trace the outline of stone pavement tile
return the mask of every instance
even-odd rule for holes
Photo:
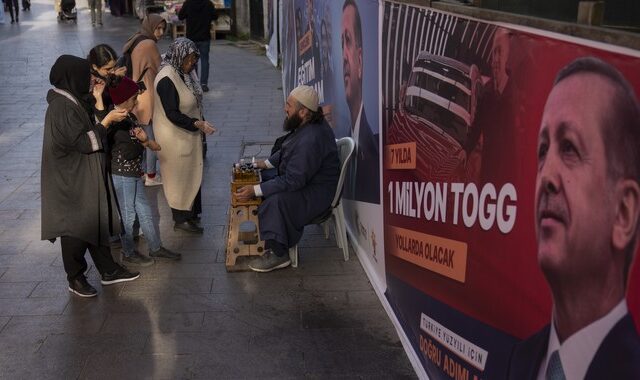
[[[353,275],[349,274],[347,275],[310,276],[305,276],[303,279],[303,289],[310,290],[323,290],[327,291],[332,290],[368,290],[372,288],[367,278],[360,275]]]
[[[87,335],[65,334],[52,334],[48,336],[40,348],[38,352],[50,355],[58,355],[66,357],[85,357],[89,355],[107,352],[114,353],[120,353],[137,354],[142,353],[146,342],[149,338],[149,334],[139,333],[117,333],[113,334],[101,334]]]
[[[3,354],[16,353],[36,353],[51,334],[57,335],[62,334],[71,335],[75,335],[82,339],[87,336],[94,334],[98,331],[105,317],[88,319],[77,316],[68,317],[55,315],[45,315],[47,316],[29,317],[12,317],[0,334],[0,350]]]
[[[226,293],[230,294],[237,293],[256,293],[257,287],[254,282],[259,275],[254,272],[248,271],[246,272],[239,272],[221,273],[215,276],[212,287],[211,293]]]
[[[90,300],[83,299],[70,293],[68,289],[69,283],[65,280],[61,281],[44,281],[40,282],[29,296],[29,298],[46,298],[66,296],[77,301],[94,302]],[[103,287],[95,276],[90,275],[88,279],[89,283],[98,291],[98,296],[102,299],[116,299],[121,291],[123,284],[115,284]],[[61,267],[60,270],[64,273]]]
[[[305,291],[297,291],[295,292],[289,291],[280,293],[256,295],[254,299],[255,309],[268,311],[275,310],[314,310],[318,311],[327,309],[332,310],[344,308],[348,305],[345,292],[333,292],[315,291],[311,292]]]
[[[300,317],[300,312],[295,310],[275,311],[250,310],[248,311],[235,311],[230,314],[230,317],[235,320],[240,332],[251,331],[252,336],[258,333],[271,331],[275,332],[284,331],[301,331],[302,327]],[[203,330],[215,330],[221,319],[225,321],[229,316],[229,313],[206,312],[204,317],[203,326]]]
[[[167,333],[180,332],[199,331],[203,329],[203,324],[204,312],[193,313],[178,312],[176,313],[112,313],[107,316],[100,332],[107,333]]]
[[[214,276],[226,273],[226,269],[223,264],[217,263],[207,263],[203,264],[199,263],[167,262],[161,262],[158,260],[154,266],[146,268],[150,270],[145,271],[145,277],[152,279],[163,279],[186,278],[213,278]]]
[[[412,379],[416,378],[415,372],[406,358],[406,352],[400,347],[393,349],[379,349],[372,351],[364,351],[356,350],[349,353],[348,358],[352,365],[356,373],[364,375],[369,375],[382,378],[405,379]]]
[[[90,317],[77,315],[73,316],[49,315],[41,316],[13,316],[0,333],[0,350],[3,354],[10,353],[35,353],[51,334],[58,334],[76,335],[80,337],[85,336],[93,335],[97,333],[102,325],[104,320],[104,316]]]
[[[377,296],[374,290],[355,290],[351,291],[348,291],[347,294],[349,306],[356,309],[373,308],[380,308],[380,301]]]
[[[0,283],[0,299],[11,298],[17,298],[19,299],[28,297],[35,288],[38,283],[36,282],[18,282],[14,283]],[[1,256],[0,259],[1,262]]]
[[[21,331],[19,334],[12,331],[3,331],[7,329],[6,326],[0,334],[0,352],[3,352],[0,356],[0,362],[3,356],[14,354],[32,354],[37,352],[47,337],[48,333],[44,332]],[[0,378],[4,378],[1,375]]]
[[[16,267],[9,267],[5,273],[0,279],[0,282],[10,282],[33,281],[51,281],[53,282],[63,280],[66,278],[64,271],[61,271],[61,268],[50,266],[18,266]]]
[[[342,259],[338,260],[331,260],[329,259],[325,260],[305,261],[299,256],[298,268],[294,269],[300,277],[313,276],[321,276],[342,275],[346,274],[344,265],[342,263]]]
[[[49,254],[38,252],[34,252],[27,249],[21,254],[9,255],[0,255],[0,266],[7,267],[12,266],[48,266],[52,265],[57,258],[59,254]]]
[[[0,239],[5,240],[11,239],[24,240],[32,240],[40,238],[40,229],[39,225],[35,225],[27,221],[22,220],[18,223],[1,226],[2,230],[0,233]],[[3,202],[0,206],[1,209],[2,205],[3,204],[9,204]]]
[[[208,294],[211,290],[213,280],[209,278],[173,278],[165,281],[150,277],[145,276],[133,282],[123,284],[124,288],[121,293],[123,295],[133,295],[160,296],[170,294]]]
[[[41,212],[40,208],[35,210],[23,210],[20,215],[19,218],[20,219],[35,221],[39,221],[41,217]],[[48,243],[52,245],[49,241],[45,241]]]
[[[41,380],[76,379],[80,375],[84,362],[84,358],[80,357],[69,357],[57,354],[29,353],[8,354],[3,352],[0,356],[0,378],[5,379],[36,379]]]
[[[0,240],[0,255],[10,255],[22,253],[25,249],[30,243],[30,241],[26,241],[13,239],[6,240]],[[17,210],[21,212],[23,210]]]
[[[343,268],[345,274],[361,275],[364,279],[367,276],[358,258],[355,253],[351,249],[350,254],[350,259],[346,261],[341,261]]]
[[[353,378],[358,374],[355,372],[351,362],[348,351],[330,351],[319,349],[321,350],[305,350],[303,354],[304,355],[305,377],[310,378],[334,378],[338,377]]]
[[[102,317],[110,313],[149,313],[146,302],[153,302],[144,299],[119,297],[115,295],[104,296],[105,290],[96,297],[89,299],[73,296],[69,292],[69,302],[67,306],[64,310],[63,314],[68,316],[79,315],[93,316],[97,318]],[[122,284],[115,284],[121,286],[116,290],[120,291]],[[116,289],[111,285],[108,290]]]
[[[221,249],[214,250],[206,249],[200,249],[194,250],[182,249],[178,251],[182,254],[181,263],[196,264],[210,264],[219,263],[217,259],[221,250]]]
[[[353,349],[355,341],[352,329],[346,328],[342,329],[291,330],[266,330],[256,331],[251,338],[250,353],[266,351],[284,351],[294,349],[304,352],[321,350],[328,351],[344,351]]]
[[[394,326],[390,322],[386,325],[382,326],[368,326],[364,324],[360,327],[353,328],[353,330],[355,345],[359,350],[373,351],[385,348],[403,348]]]
[[[233,272],[229,273],[223,273],[215,277],[213,282],[212,293],[235,293],[237,292],[251,294],[269,294],[295,291],[301,289],[301,278],[297,277],[272,277],[263,275],[253,272]]]
[[[193,378],[196,361],[196,357],[192,355],[156,354],[134,354],[110,353],[106,352],[89,356],[79,378],[90,380],[98,380],[103,379],[107,380],[118,379],[149,379],[160,380],[189,379]]]
[[[61,257],[61,246],[60,239],[57,239],[54,244],[47,240],[40,240],[40,236],[35,240],[29,241],[27,246],[24,251],[27,252],[39,254],[50,254],[55,255]],[[23,214],[27,213],[31,210],[25,210]],[[38,221],[40,215],[38,210]],[[86,257],[90,257],[87,254]]]
[[[44,315],[61,314],[64,310],[69,300],[66,295],[62,297],[34,299],[23,299],[9,298],[1,300],[2,306],[0,309],[0,316],[15,316],[38,315]]]
[[[376,309],[359,309],[347,308],[339,310],[330,310],[302,311],[302,320],[304,328],[308,329],[345,328],[356,328],[364,326],[387,326],[390,322],[386,313],[382,308]]]
[[[18,210],[12,209],[14,210],[0,210],[0,220],[3,221],[8,221],[18,219],[23,212],[22,210]]]
[[[144,298],[144,303],[148,308],[149,312],[198,312],[248,310],[252,308],[252,298],[250,295],[238,294],[231,295],[225,294],[204,294],[182,295],[171,295],[172,294],[161,297],[152,297]]]
[[[327,261],[344,261],[342,250],[336,246],[334,246],[329,248],[325,247],[309,247],[299,248],[299,260],[302,264],[304,262]]]
[[[202,327],[202,331],[208,333],[222,333],[231,332],[243,337],[250,337],[254,328],[255,318],[248,318],[248,315],[252,313],[252,311],[244,311],[238,312],[235,311],[231,312],[209,312],[205,313]]]
[[[336,244],[335,240],[331,239],[325,239],[324,234],[322,233],[315,234],[309,233],[305,233],[304,238],[300,241],[299,245],[299,249],[304,249],[310,247],[318,248],[319,247],[326,247],[335,248]]]
[[[144,351],[145,353],[164,354],[185,354],[214,353],[223,352],[239,354],[246,354],[249,349],[249,334],[243,335],[237,331],[217,330],[214,332],[178,332],[163,334],[165,333],[154,333],[148,341]]]
[[[75,315],[46,315],[42,316],[13,316],[2,332],[3,335],[14,335],[16,336],[32,334],[45,336],[49,334],[93,335],[99,332],[105,320],[105,316]]]
[[[318,311],[331,310],[339,310],[352,307],[350,306],[347,296],[345,291],[319,291],[316,290],[312,291],[305,291],[297,293],[298,295],[298,303],[300,311],[305,311],[314,310]]]
[[[245,354],[239,354],[223,350],[218,352],[211,351],[197,355],[198,359],[194,372],[194,377],[198,379],[202,378],[207,379],[212,378],[213,373],[215,378],[228,379],[296,379],[304,378],[304,366],[302,353],[295,349],[285,351],[279,350],[267,350],[259,353]]]
[[[4,328],[11,318],[12,317],[0,317],[0,333],[2,332]]]

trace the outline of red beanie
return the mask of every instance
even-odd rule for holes
[[[139,92],[139,87],[134,81],[127,77],[123,77],[119,83],[116,87],[109,87],[108,91],[111,98],[114,104],[118,105],[123,103],[133,96]]]

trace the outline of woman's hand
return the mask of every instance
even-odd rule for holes
[[[95,78],[94,80],[93,78],[92,94],[96,101],[95,107],[99,110],[104,110],[103,95],[105,87],[105,83],[104,81],[97,78]]]
[[[146,133],[143,128],[139,127],[136,127],[133,129],[135,137],[142,143],[146,143],[148,141],[148,137]]]
[[[115,69],[114,74],[119,77],[123,77],[125,76],[127,72],[127,68],[123,66],[121,67],[117,67],[119,68]]]
[[[159,151],[161,150],[161,146],[155,141],[148,138],[148,136],[144,130],[140,127],[136,127],[133,129],[135,137],[146,147],[152,150],[153,151]]]
[[[161,147],[156,141],[152,140],[148,140],[145,146],[153,151],[160,151],[161,149]]]
[[[105,128],[109,127],[111,123],[122,121],[123,119],[127,117],[128,113],[128,111],[124,109],[114,109],[108,113],[102,121],[101,123]]]
[[[203,121],[199,120],[194,123],[195,127],[199,129],[204,133],[207,135],[209,135],[213,134],[216,130],[216,129],[213,125],[206,121]]]
[[[102,95],[104,91],[105,87],[105,83],[103,80],[96,78],[94,80],[92,92],[94,97],[95,97],[97,101],[102,99]]]

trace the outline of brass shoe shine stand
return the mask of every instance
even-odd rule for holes
[[[246,201],[241,201],[236,198],[236,190],[244,186],[255,185],[261,183],[261,178],[259,170],[254,168],[251,163],[246,164],[235,164],[232,171],[231,194],[231,204],[229,212],[228,235],[226,250],[226,268],[228,272],[248,270],[248,260],[237,260],[241,257],[249,259],[253,256],[261,256],[264,251],[264,241],[259,240],[259,232],[258,209],[261,199],[257,198]]]

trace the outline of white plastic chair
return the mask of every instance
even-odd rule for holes
[[[325,238],[329,239],[329,221],[333,219],[336,239],[338,245],[343,251],[345,261],[349,260],[349,250],[345,222],[343,207],[340,201],[341,199],[344,181],[347,172],[346,168],[353,154],[355,147],[354,140],[350,137],[344,137],[336,140],[340,162],[340,173],[335,195],[331,204],[331,208],[308,224],[321,224],[325,234]],[[289,249],[289,254],[292,264],[295,269],[298,265],[298,247],[297,245]]]

